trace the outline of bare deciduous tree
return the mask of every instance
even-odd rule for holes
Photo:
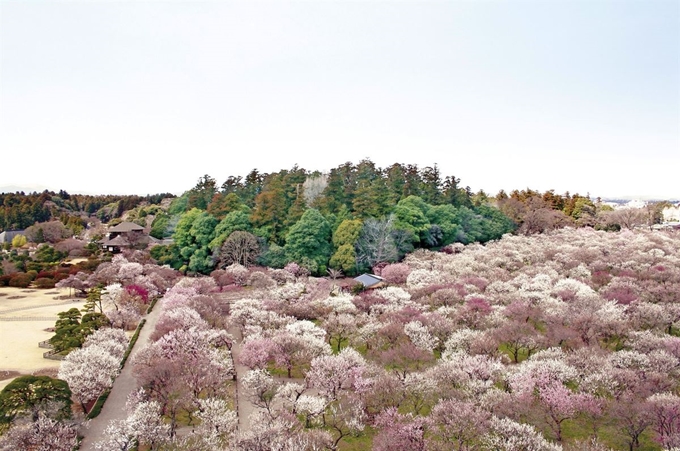
[[[302,185],[304,189],[304,195],[307,205],[312,205],[316,199],[322,194],[328,183],[328,174],[321,174],[317,176],[309,176]]]
[[[389,218],[381,220],[370,218],[365,221],[359,238],[356,245],[356,257],[358,266],[367,266],[372,267],[381,262],[393,262],[398,260],[400,256],[401,241],[406,237],[402,234],[395,233],[394,224],[394,216],[391,215]]]
[[[610,212],[606,212],[606,220],[608,224],[618,224],[621,228],[632,229],[636,227],[649,224],[650,214],[649,210],[645,208],[621,208]]]
[[[235,231],[226,239],[220,250],[218,255],[220,267],[225,267],[235,263],[245,266],[252,266],[260,252],[259,245],[256,237],[248,232],[242,231]]]

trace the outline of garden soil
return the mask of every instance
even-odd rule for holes
[[[38,347],[38,343],[48,339],[54,334],[45,330],[54,327],[58,313],[74,307],[80,309],[84,304],[84,300],[69,297],[69,289],[51,289],[43,290],[0,287],[0,371],[16,371],[22,374],[29,374],[44,368],[59,368],[60,361],[43,359],[43,353],[49,350]],[[4,388],[12,379],[0,380],[0,389]]]

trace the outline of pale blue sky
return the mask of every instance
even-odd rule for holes
[[[0,187],[11,185],[96,193],[113,192],[142,194],[190,189],[205,172],[222,182],[229,175],[244,175],[253,168],[269,173],[297,164],[311,170],[327,170],[342,163],[369,157],[381,167],[397,162],[439,166],[444,175],[454,174],[475,191],[523,188],[566,190],[605,197],[618,196],[680,197],[680,1],[420,1],[340,2],[56,1],[0,1],[0,153],[3,157]]]

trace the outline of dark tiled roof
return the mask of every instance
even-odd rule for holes
[[[107,246],[111,245],[112,246],[130,246],[130,242],[123,236],[121,235],[111,239],[102,241],[102,244]]]
[[[137,224],[130,222],[123,222],[109,229],[109,232],[116,232],[123,233],[133,231],[143,231],[144,229],[143,227]]]
[[[353,279],[357,282],[362,283],[365,287],[369,288],[380,283],[384,282],[384,279],[376,275],[370,274],[363,274]]]

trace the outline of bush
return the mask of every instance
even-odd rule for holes
[[[35,280],[35,284],[37,288],[44,289],[49,289],[54,288],[56,283],[54,279],[50,278],[39,278]]]
[[[24,273],[16,273],[12,275],[11,274],[11,278],[9,282],[9,287],[27,288],[30,284],[32,280],[28,274]]]
[[[387,262],[380,262],[373,266],[372,269],[373,274],[377,275],[382,277],[382,270],[390,264]]]
[[[0,286],[8,286],[10,281],[12,277],[12,275],[3,275],[1,276],[0,277]]]
[[[146,322],[146,319],[142,319],[137,328],[135,332],[131,338],[127,348],[122,358],[120,365],[121,370],[124,367],[127,360],[138,339],[140,333]]]
[[[161,297],[155,297],[151,302],[148,307],[146,311],[147,314],[151,313],[156,304],[160,298]],[[144,321],[146,320],[141,320]]]
[[[361,283],[360,282],[355,284],[351,287],[351,293],[355,295],[356,295],[364,291],[365,290],[365,286]]]
[[[49,278],[53,279],[55,276],[56,272],[54,271],[41,271],[37,273],[36,280],[38,279],[45,278]]]
[[[55,283],[62,280],[66,279],[70,276],[68,274],[58,273],[56,273],[53,279],[55,280]]]
[[[38,275],[38,271],[34,270],[30,270],[25,273],[30,277],[31,282],[32,281],[36,279]]]
[[[106,390],[100,395],[95,404],[87,415],[87,419],[92,419],[96,417],[100,414],[103,407],[110,393],[110,390]]]
[[[80,271],[91,272],[97,269],[102,260],[96,259],[89,259],[85,261],[82,261],[73,266],[75,273]]]

